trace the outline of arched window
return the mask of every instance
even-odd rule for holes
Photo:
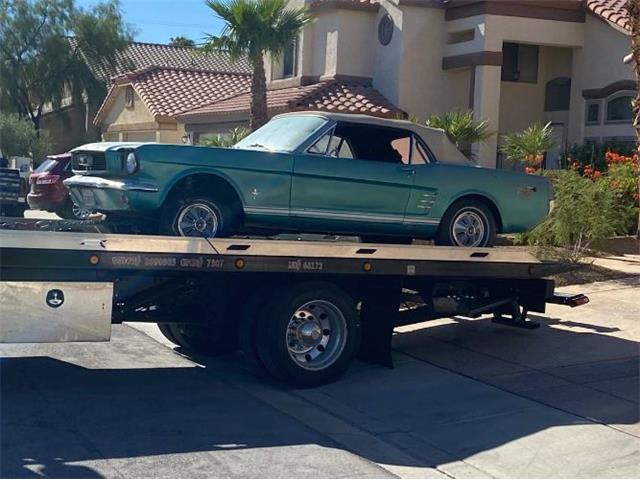
[[[558,77],[547,82],[545,89],[545,111],[561,111],[570,110],[571,79],[569,77]]]
[[[624,123],[631,122],[633,118],[632,102],[633,98],[633,92],[620,92],[606,99],[606,123]]]

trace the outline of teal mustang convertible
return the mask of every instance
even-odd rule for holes
[[[98,143],[81,146],[72,151],[74,176],[65,181],[75,202],[82,207],[106,213],[108,218],[128,216],[152,225],[153,231],[169,235],[219,237],[242,233],[269,233],[300,232],[357,235],[372,241],[401,241],[412,238],[435,239],[437,244],[469,247],[492,246],[497,233],[524,232],[539,223],[549,212],[552,193],[549,183],[544,177],[477,167],[460,153],[441,130],[429,128],[406,121],[384,119],[360,115],[307,112],[279,115],[231,148],[142,143]]]

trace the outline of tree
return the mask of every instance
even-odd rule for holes
[[[38,163],[49,153],[50,143],[47,135],[39,135],[28,118],[21,117],[17,114],[13,113],[0,112],[0,150],[5,157],[20,156],[31,156]]]
[[[90,12],[75,7],[73,0],[0,0],[0,101],[0,105],[30,119],[35,129],[39,130],[42,113],[46,105],[58,106],[63,98],[71,96],[75,100],[80,100],[84,94],[97,101],[104,93],[104,85],[93,75],[89,63],[95,68],[106,68],[116,60],[117,53],[123,49],[131,38],[130,28],[124,24],[117,0],[113,0],[94,6]]]
[[[171,46],[184,47],[188,47],[193,48],[196,46],[194,40],[188,38],[184,36],[178,36],[176,37],[171,37],[169,44]]]
[[[494,134],[489,129],[487,121],[478,121],[474,120],[472,111],[454,111],[445,113],[441,115],[433,115],[426,121],[426,125],[431,127],[443,129],[450,140],[455,144],[458,149],[468,157],[471,157],[471,144],[484,141]]]
[[[637,142],[637,152],[640,156],[640,0],[627,0],[627,8],[630,19],[632,53],[637,86],[636,89],[637,93],[633,103],[633,108],[634,118],[633,125],[636,132]],[[636,235],[640,240],[640,215],[638,221],[638,229]],[[638,193],[640,197],[640,181],[638,184]]]
[[[275,57],[283,53],[292,43],[304,27],[311,21],[312,17],[307,8],[287,9],[287,0],[206,0],[206,4],[226,23],[220,36],[209,35],[205,50],[221,49],[229,52],[233,60],[247,54],[253,70],[251,90],[250,127],[252,131],[267,122],[268,117],[267,112],[266,79],[264,64],[264,55]]]

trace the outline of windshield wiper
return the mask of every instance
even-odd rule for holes
[[[258,143],[254,143],[254,144],[247,145],[247,148],[255,147],[262,148],[267,148],[266,146]]]

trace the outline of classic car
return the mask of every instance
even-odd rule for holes
[[[277,116],[230,148],[144,143],[98,143],[81,146],[72,151],[74,176],[65,181],[77,205],[118,217],[129,215],[146,222],[156,232],[171,235],[217,237],[249,232],[309,232],[357,235],[368,241],[401,241],[412,238],[435,239],[437,244],[472,247],[493,245],[497,233],[523,232],[540,222],[549,212],[552,193],[549,183],[544,177],[478,167],[460,153],[441,130],[425,127],[408,121],[384,119],[362,115],[309,112],[297,112]]]

